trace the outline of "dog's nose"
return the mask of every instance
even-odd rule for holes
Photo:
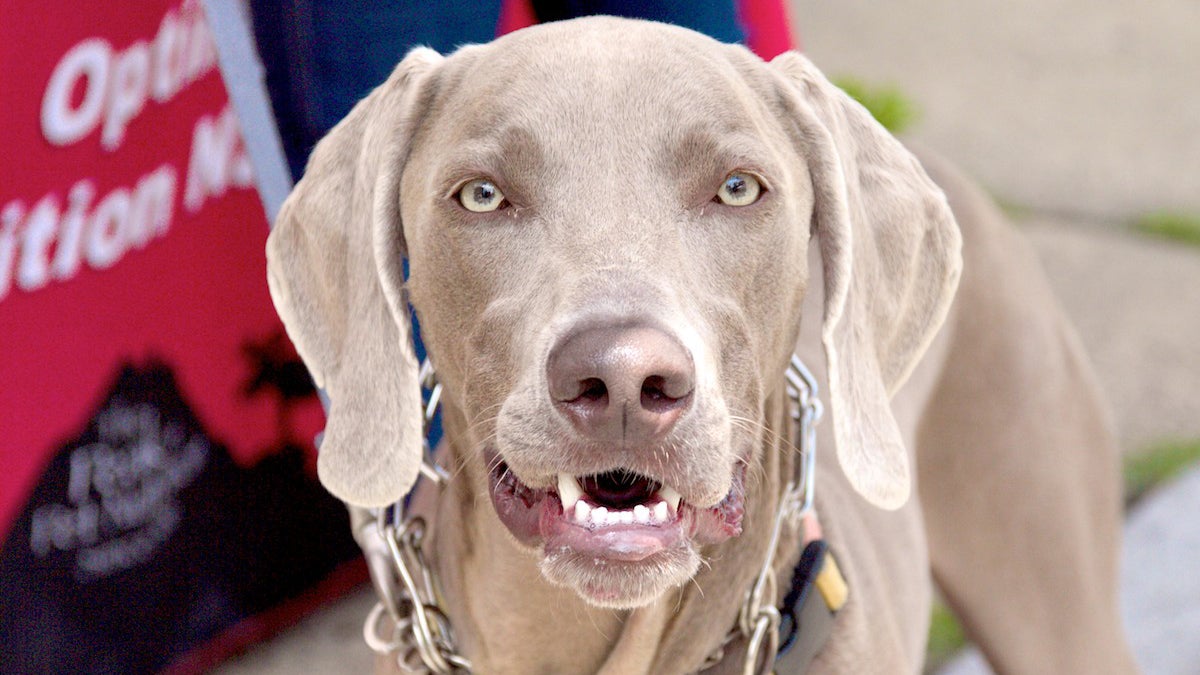
[[[592,327],[570,335],[552,350],[547,363],[550,394],[556,406],[573,424],[579,432],[596,441],[631,446],[646,445],[660,440],[673,426],[690,403],[694,386],[694,366],[689,352],[675,338],[658,328],[642,325]]]

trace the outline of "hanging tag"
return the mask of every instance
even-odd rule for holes
[[[794,571],[791,588],[781,607],[780,646],[776,659],[775,670],[781,673],[803,673],[830,637],[837,613],[848,599],[848,588],[825,541],[817,539],[806,546]]]

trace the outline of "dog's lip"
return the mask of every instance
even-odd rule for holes
[[[493,468],[489,475],[492,501],[500,520],[519,541],[526,545],[543,548],[545,555],[568,552],[598,560],[627,563],[650,562],[657,555],[668,549],[696,544],[703,545],[717,543],[740,534],[743,508],[745,465],[740,463],[733,472],[731,489],[721,502],[710,508],[698,508],[684,501],[670,511],[669,517],[648,522],[625,522],[600,526],[578,522],[572,513],[564,513],[556,487],[533,488],[521,481],[498,455],[493,454],[489,463]]]

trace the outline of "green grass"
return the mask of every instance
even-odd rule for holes
[[[842,89],[850,96],[864,106],[874,116],[877,121],[894,134],[904,131],[917,121],[919,113],[915,104],[895,86],[889,85],[878,86],[865,84],[860,80],[850,77],[839,77],[834,80],[834,84]]]
[[[928,674],[934,672],[944,665],[960,650],[967,645],[967,640],[960,624],[950,610],[940,603],[935,603],[931,613],[931,617],[924,672]]]
[[[1193,245],[1200,246],[1200,215],[1166,211],[1157,211],[1138,218],[1134,223],[1135,229],[1143,232]]]
[[[1195,440],[1164,442],[1124,460],[1124,477],[1126,506],[1131,505],[1140,499],[1154,487],[1176,476],[1193,464],[1200,461],[1200,439]]]

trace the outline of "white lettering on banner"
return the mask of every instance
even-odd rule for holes
[[[187,0],[177,11],[168,9],[151,44],[141,40],[116,53],[109,42],[100,38],[88,38],[77,44],[64,55],[51,74],[42,98],[41,123],[43,136],[53,145],[66,146],[80,141],[101,125],[100,145],[109,153],[120,147],[127,125],[143,111],[148,98],[160,103],[166,103],[188,85],[211,71],[216,66],[216,52],[201,10],[195,0]],[[81,87],[84,97],[77,103],[72,102],[73,94]]]
[[[25,225],[22,246],[22,258],[17,277],[18,284],[22,289],[32,290],[44,286],[49,278],[46,259],[48,250],[53,242],[58,216],[58,200],[52,195],[46,195],[33,209]]]
[[[244,188],[253,185],[252,166],[242,143],[236,117],[230,106],[217,116],[201,118],[195,126],[184,195],[184,206],[191,213],[197,212],[208,198],[222,196],[230,185]]]
[[[209,443],[199,434],[190,434],[176,424],[162,420],[159,410],[148,404],[129,405],[118,400],[97,416],[98,441],[71,449],[65,503],[41,504],[31,515],[30,549],[38,558],[45,558],[55,551],[75,551],[77,580],[85,582],[108,576],[141,563],[175,532],[183,516],[177,494],[198,476],[207,462],[210,451]]]
[[[17,226],[21,223],[23,212],[22,205],[18,202],[14,201],[5,206],[0,213],[0,299],[4,298],[11,284],[16,255]]]
[[[117,188],[108,193],[89,214],[87,210],[96,192],[95,183],[89,179],[80,180],[69,191],[67,211],[60,217],[60,201],[55,194],[47,195],[37,202],[22,223],[23,209],[20,201],[9,202],[0,213],[0,301],[5,297],[10,287],[15,265],[16,286],[25,291],[37,290],[53,279],[63,281],[77,275],[82,260],[96,270],[109,268],[131,249],[145,247],[151,239],[165,235],[173,219],[177,180],[175,168],[167,163],[139,179],[133,189]]]
[[[182,193],[182,206],[189,215],[197,212],[210,200],[225,195],[229,189],[253,187],[252,169],[233,110],[227,105],[222,111],[195,119],[188,158],[172,160],[141,176],[132,186],[127,183],[101,194],[93,177],[76,180],[67,192],[64,206],[62,189],[45,194],[0,199],[0,302],[14,290],[33,292],[50,283],[74,278],[84,266],[100,271],[116,264],[131,250],[141,248],[169,231],[175,214],[177,193]],[[79,41],[62,56],[51,73],[41,99],[41,132],[52,145],[69,147],[99,130],[100,147],[106,152],[118,151],[130,125],[145,109],[148,102],[167,103],[188,86],[216,69],[216,50],[198,1],[186,0],[165,12],[152,39],[136,40],[121,50],[100,36]],[[89,172],[105,171],[102,157]],[[180,177],[185,181],[182,192],[178,190]]]
[[[108,74],[108,64],[111,54],[111,46],[99,37],[82,41],[66,53],[53,72],[44,94],[41,111],[43,136],[54,145],[68,145],[86,136],[96,126],[102,114]],[[71,97],[81,77],[85,81],[83,98],[77,107],[72,105]]]
[[[95,196],[96,188],[91,180],[81,180],[72,187],[68,197],[69,205],[68,210],[62,221],[58,243],[53,265],[55,278],[68,279],[76,274],[80,263],[80,244],[86,219],[86,210]],[[160,168],[159,173],[165,173]]]
[[[80,179],[68,191],[65,213],[58,193],[45,195],[27,210],[22,200],[11,200],[0,211],[0,302],[14,287],[27,292],[42,288],[51,281],[66,281],[77,275],[83,262],[96,271],[115,265],[130,250],[143,248],[152,240],[166,235],[174,219],[177,189],[177,169],[171,164],[164,164],[141,177],[132,188],[117,187],[106,194],[91,208],[98,191],[92,179]],[[226,107],[220,114],[201,117],[194,126],[183,204],[188,214],[198,212],[209,199],[221,197],[231,188],[253,187],[253,172],[232,108]]]
[[[107,109],[101,135],[101,146],[110,150],[117,149],[123,137],[126,126],[144,107],[149,89],[150,51],[146,43],[139,40],[113,58],[113,73]]]

